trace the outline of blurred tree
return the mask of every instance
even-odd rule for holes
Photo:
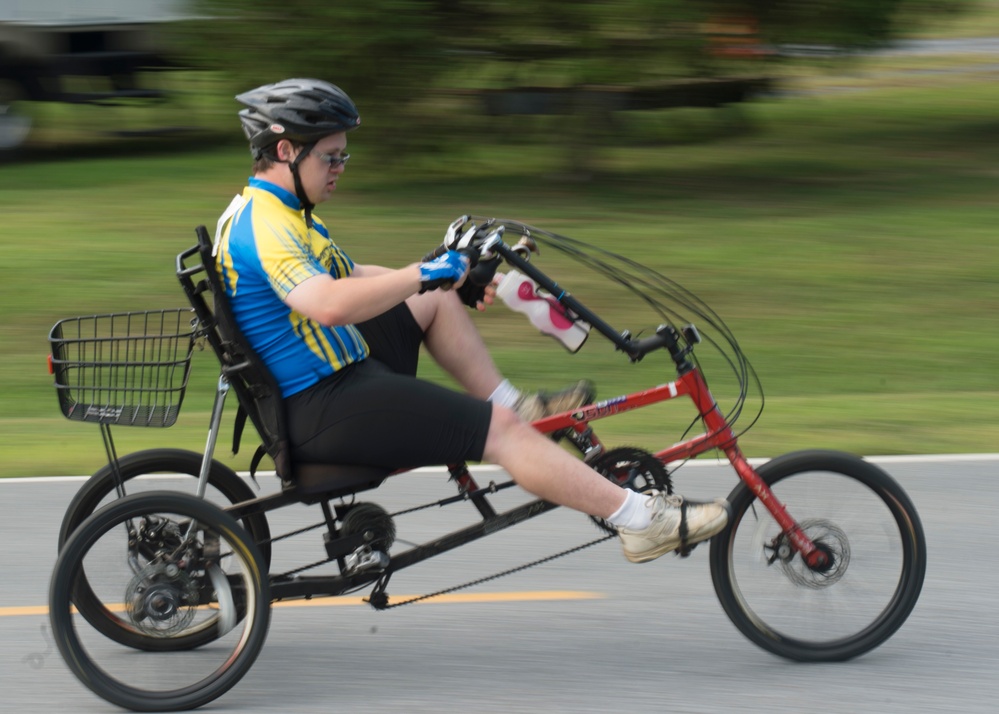
[[[943,15],[958,13],[978,0],[733,0],[729,3],[722,0],[714,3],[718,14],[726,13],[754,19],[763,40],[774,45],[809,45],[840,50],[846,52],[877,47],[896,39],[902,34],[923,23],[931,22]]]
[[[734,63],[754,59],[753,72],[772,72],[770,63],[782,59],[766,48],[790,44],[824,45],[845,50],[871,47],[894,39],[914,21],[956,10],[974,0],[533,0],[529,6],[513,0],[367,0],[357,3],[298,0],[189,0],[194,12],[203,19],[187,23],[181,35],[186,52],[198,65],[223,70],[232,79],[234,92],[290,76],[317,76],[336,82],[355,99],[366,117],[391,117],[397,131],[400,117],[414,113],[436,89],[479,89],[522,84],[567,87],[586,85],[636,86],[686,77],[710,77],[747,69]],[[426,125],[446,127],[447,113]]]
[[[418,0],[367,0],[363,3],[318,3],[313,0],[284,0],[279,3],[260,0],[191,0],[192,9],[203,18],[185,24],[182,39],[185,51],[202,67],[225,70],[240,90],[288,77],[320,77],[341,84],[360,105],[386,104],[409,97],[446,66],[438,40],[433,13],[426,12],[429,3]]]

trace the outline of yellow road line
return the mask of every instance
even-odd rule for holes
[[[0,617],[39,615],[48,615],[48,607],[44,606],[26,606],[24,607],[6,607],[0,608]]]
[[[417,604],[463,604],[509,602],[528,602],[570,600],[588,600],[605,598],[604,594],[588,591],[521,591],[482,593],[454,593],[438,596]],[[271,608],[327,607],[368,605],[361,595],[353,597],[323,597],[306,600],[292,600],[273,602]],[[0,617],[33,616],[48,616],[48,606],[22,606],[20,607],[0,607]],[[409,599],[418,596],[412,595],[391,595],[389,604]],[[109,605],[108,609],[115,611],[123,611],[123,605]]]

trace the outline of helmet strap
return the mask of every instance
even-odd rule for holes
[[[312,211],[315,206],[308,198],[300,178],[298,167],[300,161],[312,151],[317,142],[313,142],[303,146],[297,157],[293,161],[289,162],[289,168],[292,174],[297,198],[298,198],[304,210],[305,221],[307,229],[313,228]]]

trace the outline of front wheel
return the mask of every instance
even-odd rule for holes
[[[72,534],[59,555],[50,585],[50,619],[56,643],[69,668],[82,683],[109,702],[134,711],[171,711],[195,708],[213,700],[235,685],[255,661],[266,637],[270,611],[269,586],[258,549],[234,519],[211,504],[188,495],[161,491],[129,496],[113,502],[84,521]],[[181,652],[170,646],[140,652],[107,636],[73,606],[73,594],[86,571],[89,587],[106,612],[112,612],[145,637],[167,643],[193,629],[209,627],[214,631],[212,646]]]
[[[883,470],[854,456],[837,452],[811,451],[786,455],[762,465],[757,471],[805,533],[828,558],[823,566],[813,569],[805,563],[771,515],[743,482],[729,496],[733,514],[728,528],[712,539],[710,565],[715,590],[727,615],[746,637],[769,652],[797,661],[843,661],[860,655],[884,643],[905,621],[918,600],[926,569],[925,537],[916,510],[904,490]]]

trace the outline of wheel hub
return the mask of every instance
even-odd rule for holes
[[[174,565],[152,564],[145,567],[133,577],[126,590],[125,600],[131,622],[146,634],[161,637],[170,636],[185,629],[195,617],[198,588],[188,575]]]
[[[146,616],[161,621],[166,621],[176,613],[181,597],[176,588],[169,584],[153,584],[142,597],[143,603],[142,608]]]
[[[846,533],[828,520],[812,519],[800,522],[801,530],[813,543],[823,557],[815,559],[815,564],[811,565],[802,557],[798,557],[787,535],[782,532],[767,549],[773,552],[768,561],[779,563],[786,577],[795,584],[813,589],[823,589],[839,581],[846,573],[850,560],[850,547]]]

